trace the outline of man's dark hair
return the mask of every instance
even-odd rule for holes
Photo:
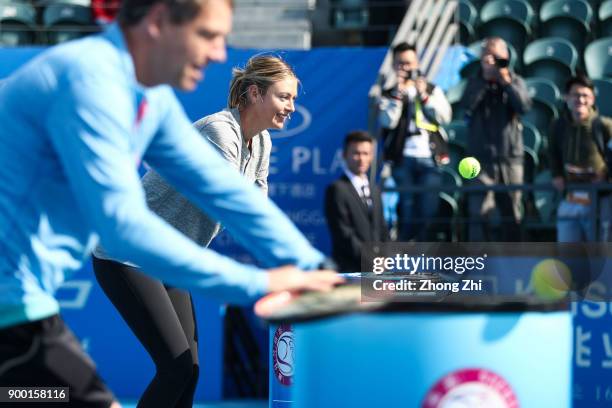
[[[586,75],[582,73],[579,73],[567,80],[565,87],[565,93],[569,93],[572,87],[575,85],[586,87],[594,91],[594,85],[591,79]]]
[[[344,140],[343,147],[343,151],[345,154],[350,144],[355,143],[366,142],[373,143],[374,141],[373,137],[366,131],[361,130],[357,130],[351,132],[347,134]]]
[[[212,0],[123,0],[118,15],[118,19],[119,23],[125,26],[132,26],[138,24],[153,6],[158,3],[165,3],[169,10],[171,21],[176,24],[181,24],[190,21],[198,16],[201,8]],[[226,0],[227,3],[233,8],[233,0]]]
[[[412,51],[416,53],[416,47],[413,45],[406,42],[401,42],[392,47],[392,56],[394,57],[398,54],[407,51]]]

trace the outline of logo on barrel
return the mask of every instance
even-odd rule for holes
[[[428,392],[421,408],[465,408],[476,407],[499,408],[519,408],[518,400],[512,388],[504,378],[491,371],[483,369],[463,369],[451,373],[440,379]]]
[[[284,324],[279,326],[275,332],[273,343],[273,367],[275,375],[281,384],[288,386],[292,384],[294,369],[294,336],[290,325]]]

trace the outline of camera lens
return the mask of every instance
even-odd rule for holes
[[[505,68],[509,66],[509,61],[508,59],[500,58],[495,58],[495,63],[497,67],[501,68]]]
[[[408,78],[412,80],[415,80],[419,78],[420,76],[420,71],[418,70],[412,70],[408,72]]]

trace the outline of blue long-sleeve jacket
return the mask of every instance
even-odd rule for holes
[[[324,259],[279,209],[253,186],[248,183],[194,130],[171,89],[166,86],[145,88],[137,83],[133,63],[119,27],[115,25],[102,34],[55,47],[37,57],[10,77],[0,89],[0,328],[43,318],[58,312],[59,307],[53,295],[67,273],[80,269],[99,240],[113,258],[133,261],[148,273],[172,285],[196,290],[225,301],[243,303],[263,294],[268,286],[267,273],[255,267],[241,264],[195,244],[148,210],[137,171],[138,163],[143,159],[187,197],[220,222],[266,267],[292,263],[307,270],[313,268]]]

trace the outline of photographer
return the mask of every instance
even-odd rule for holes
[[[495,37],[484,40],[481,55],[481,68],[477,74],[468,80],[460,105],[466,112],[466,120],[468,128],[466,155],[475,157],[480,161],[482,169],[478,177],[471,182],[483,185],[507,184],[523,184],[524,163],[524,151],[520,115],[524,114],[531,106],[531,101],[523,79],[509,69],[509,53],[506,43],[501,38]],[[519,225],[521,218],[521,190],[516,190],[508,192],[495,194],[491,191],[471,194],[468,199],[468,209],[470,218],[469,231],[469,240],[479,242],[492,239],[484,228],[484,220],[498,205],[500,214],[504,221],[501,240],[514,241],[519,239]]]
[[[577,75],[567,81],[565,91],[566,108],[560,118],[552,124],[549,139],[549,155],[554,186],[561,192],[566,192],[557,210],[557,242],[592,242],[596,241],[609,242],[612,217],[610,193],[606,192],[599,196],[597,217],[594,217],[595,205],[595,198],[592,191],[575,189],[564,191],[566,183],[588,185],[607,181],[609,177],[609,144],[612,139],[612,119],[599,115],[595,107],[595,95],[593,82],[585,75]],[[594,218],[598,218],[599,237],[596,236],[596,229],[591,224]]]
[[[436,216],[438,208],[438,192],[435,188],[441,184],[441,174],[439,165],[448,163],[448,153],[447,142],[439,131],[439,126],[449,122],[452,115],[451,108],[442,90],[427,81],[420,71],[417,53],[414,47],[404,42],[397,45],[392,49],[395,78],[383,91],[381,100],[379,121],[383,129],[384,159],[391,162],[393,177],[400,188],[416,186],[430,186],[433,190],[429,192],[416,194],[400,192],[400,202],[398,210],[399,228],[399,240],[404,241],[415,239],[422,241],[429,239],[428,232],[431,218]]]

